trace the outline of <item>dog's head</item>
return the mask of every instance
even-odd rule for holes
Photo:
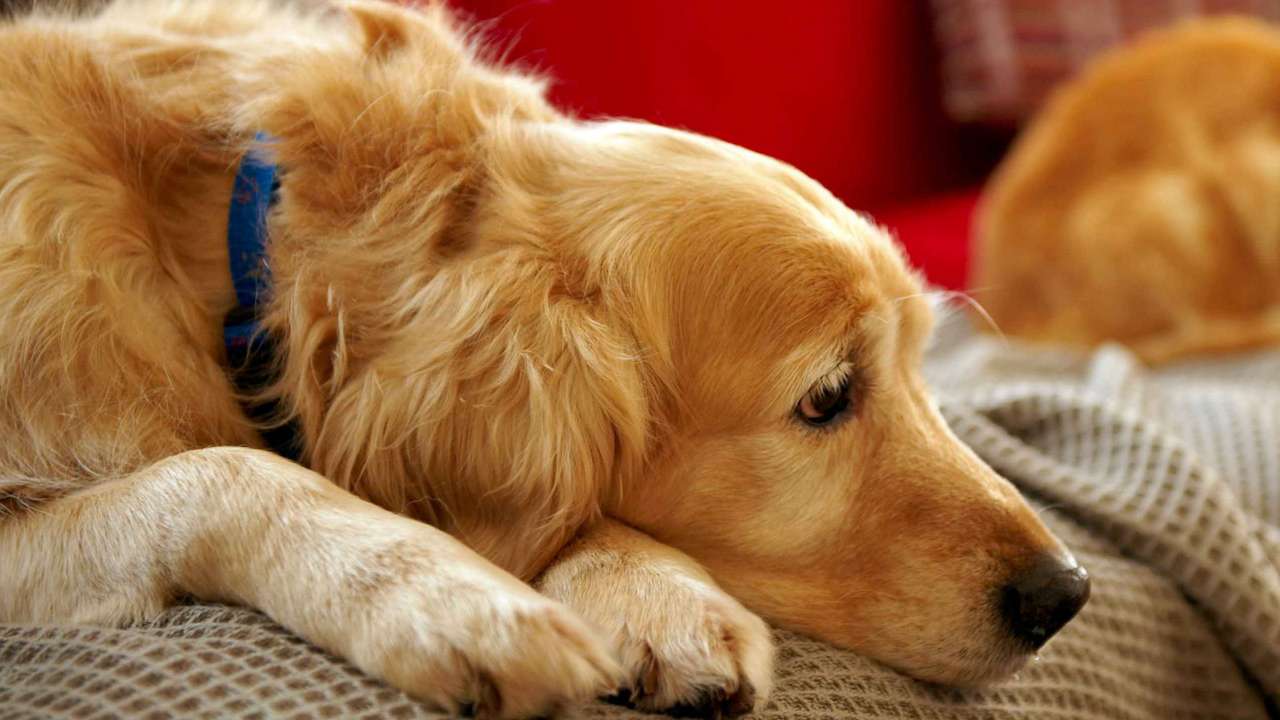
[[[746,150],[691,134],[633,123],[576,123],[554,114],[533,84],[438,59],[454,49],[405,12],[369,7],[364,22],[371,54],[341,94],[328,75],[284,98],[267,128],[283,127],[278,150],[290,172],[281,206],[287,232],[273,237],[275,247],[301,244],[273,265],[279,291],[272,322],[288,339],[287,391],[306,431],[309,461],[329,477],[381,503],[435,522],[518,575],[533,575],[582,524],[604,511],[692,555],[743,602],[776,623],[852,648],[929,680],[973,684],[1012,672],[1078,611],[1088,595],[1088,578],[1013,488],[952,436],[923,383],[919,365],[932,318],[920,284],[889,237],[797,170]],[[315,132],[302,135],[296,118],[305,116]]]
[[[1089,590],[1087,576],[1008,482],[996,475],[949,431],[921,377],[922,352],[933,320],[920,283],[889,236],[795,169],[737,147],[677,131],[628,122],[550,130],[560,151],[548,176],[555,201],[547,206],[548,222],[579,262],[572,281],[600,293],[601,318],[634,342],[634,361],[647,392],[649,441],[642,466],[621,477],[606,511],[689,553],[705,565],[730,592],[773,621],[861,651],[927,679],[967,684],[999,677],[1014,670],[1082,607]]]

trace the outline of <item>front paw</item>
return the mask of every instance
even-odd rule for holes
[[[771,688],[773,650],[769,629],[762,620],[715,587],[695,589],[677,588],[666,591],[660,608],[646,608],[640,613],[644,618],[633,617],[615,636],[622,664],[631,681],[630,692],[619,698],[639,709],[664,712],[687,717],[733,717],[753,711],[757,701],[764,702]]]
[[[441,587],[442,578],[429,576],[391,591],[367,614],[367,623],[351,647],[351,659],[359,666],[447,712],[483,718],[520,718],[550,715],[608,693],[625,684],[625,677],[604,647],[572,611],[526,588],[467,582]]]
[[[768,625],[707,579],[667,575],[662,568],[633,568],[618,576],[603,569],[562,575],[553,568],[538,585],[543,592],[563,601],[607,633],[630,681],[627,689],[610,699],[644,710],[686,716],[721,718],[745,714],[767,699],[772,683],[773,647]]]

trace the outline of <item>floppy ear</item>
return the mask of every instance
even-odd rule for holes
[[[648,415],[644,391],[632,350],[588,302],[562,293],[556,263],[532,248],[513,247],[442,269],[420,293],[403,332],[337,392],[311,442],[313,466],[332,479],[391,508],[417,515],[452,533],[500,565],[526,578],[538,572],[584,523],[598,516],[600,497],[618,477],[638,464],[644,451]]]
[[[641,385],[626,348],[594,305],[564,287],[566,263],[541,246],[537,213],[517,213],[539,204],[517,173],[547,170],[534,154],[517,157],[519,124],[558,117],[545,102],[540,83],[516,74],[493,72],[448,34],[438,4],[423,14],[361,3],[353,11],[365,40],[389,50],[402,41],[404,50],[372,63],[364,55],[302,57],[297,82],[262,89],[267,102],[250,110],[276,139],[272,146],[285,173],[270,247],[275,294],[264,324],[281,338],[286,349],[282,377],[273,389],[303,425],[306,458],[312,468],[390,508],[435,522],[515,572],[527,573],[544,563],[597,509],[598,496],[643,447],[645,418]],[[494,136],[511,138],[499,148]]]
[[[349,50],[289,56],[291,82],[282,85],[265,77],[244,110],[243,126],[271,134],[270,149],[284,174],[271,243],[271,262],[275,293],[264,324],[285,342],[288,360],[274,393],[288,397],[292,410],[308,428],[318,427],[330,400],[366,359],[379,355],[381,341],[401,331],[399,312],[440,262],[441,249],[452,241],[451,230],[465,224],[469,216],[468,193],[486,173],[475,150],[497,116],[509,120],[555,118],[537,81],[485,67],[450,30],[451,22],[441,3],[416,12],[380,2],[353,2],[347,7],[362,44]],[[381,47],[387,54],[373,63],[364,53]],[[349,342],[348,332],[357,333],[359,342]]]

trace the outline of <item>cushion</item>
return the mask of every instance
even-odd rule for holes
[[[1145,370],[1122,348],[1109,345],[1090,355],[1020,346],[973,333],[965,316],[953,312],[942,324],[928,356],[927,373],[940,392],[944,414],[958,436],[1025,491],[1094,577],[1094,596],[1082,612],[1014,679],[978,690],[955,690],[918,682],[858,655],[785,631],[776,632],[779,655],[776,693],[759,718],[1133,718],[1267,718],[1263,697],[1280,698],[1280,404],[1280,351]],[[302,641],[257,612],[238,608],[196,605],[174,608],[143,624],[119,629],[63,625],[0,625],[0,718],[94,717],[437,717],[422,705]],[[583,713],[596,718],[642,717],[627,709],[598,704]]]

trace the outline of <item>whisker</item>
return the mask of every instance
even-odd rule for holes
[[[1002,341],[1007,342],[1008,338],[998,324],[982,304],[966,292],[954,290],[937,290],[918,294],[910,297],[939,295],[947,299],[953,299],[957,298],[963,301],[973,309],[989,326]]]
[[[1044,513],[1060,508],[1067,507],[1067,503],[1063,502],[1059,502],[1040,507],[1033,506],[1034,511],[1038,517],[1043,517]]]

